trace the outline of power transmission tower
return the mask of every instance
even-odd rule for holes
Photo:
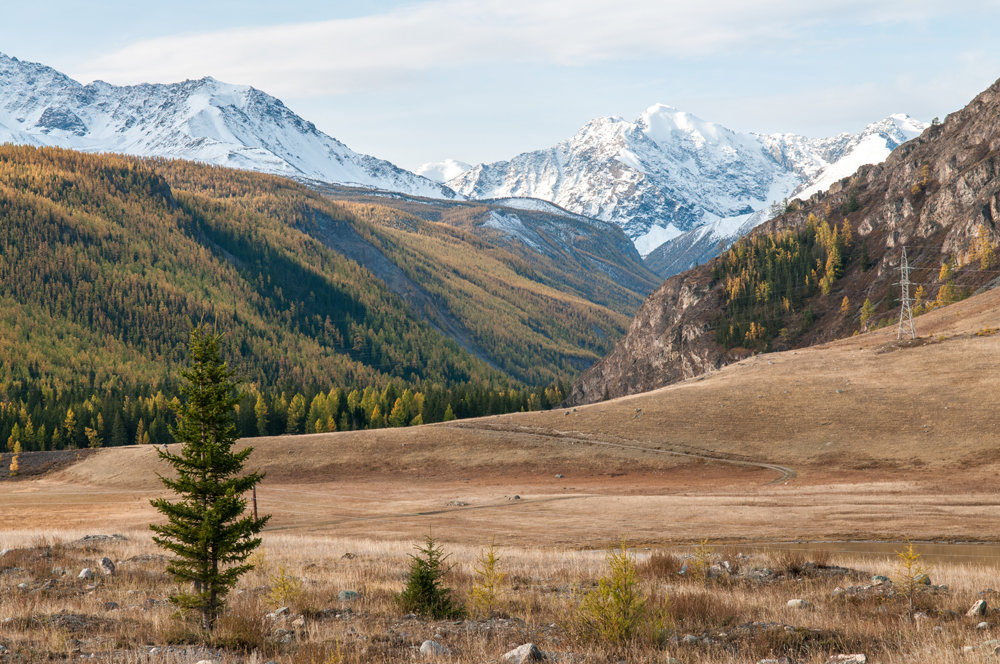
[[[901,272],[901,311],[899,324],[898,328],[897,339],[901,339],[904,333],[908,330],[909,337],[912,339],[916,337],[915,330],[913,322],[912,309],[911,305],[913,301],[909,293],[910,282],[909,277],[911,270],[908,262],[905,245],[902,252],[900,268]]]

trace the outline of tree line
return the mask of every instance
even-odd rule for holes
[[[383,387],[308,389],[302,391],[242,389],[236,407],[237,435],[245,437],[328,432],[409,426],[455,419],[552,408],[563,401],[568,387],[564,382],[545,387],[493,386],[472,383],[449,386],[431,384],[410,386],[396,381]],[[172,441],[170,429],[176,422],[178,387],[172,383],[157,391],[107,389],[97,392],[82,388],[59,390],[45,384],[17,384],[0,388],[0,440],[5,451],[14,453],[16,445],[20,451],[60,450],[141,444],[163,445]]]

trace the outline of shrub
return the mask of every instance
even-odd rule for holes
[[[462,607],[452,599],[452,591],[442,585],[442,578],[451,568],[444,565],[448,557],[432,536],[427,535],[424,546],[416,546],[418,555],[410,554],[411,562],[406,588],[397,597],[398,604],[402,610],[433,618],[451,618],[460,617],[464,612]]]
[[[675,575],[679,573],[683,567],[683,563],[677,555],[667,552],[655,552],[640,566],[643,572],[655,578],[663,578]]]

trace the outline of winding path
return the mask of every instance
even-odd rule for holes
[[[614,439],[598,438],[583,433],[525,426],[503,426],[481,422],[451,422],[447,426],[455,428],[474,429],[523,434],[569,443],[582,444],[624,449],[638,450],[678,457],[695,459],[738,466],[760,468],[778,473],[779,477],[766,484],[775,484],[784,483],[796,477],[797,473],[791,468],[777,464],[746,459],[739,459],[712,454],[705,451],[681,451],[652,447],[635,440],[615,437]]]

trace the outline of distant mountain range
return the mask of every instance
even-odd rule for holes
[[[84,85],[51,68],[0,54],[0,142],[68,148],[88,152],[108,152],[182,159],[309,180],[341,183],[440,198],[456,198],[452,190],[380,159],[352,151],[288,109],[281,101],[253,87],[227,84],[208,77],[166,85],[154,84],[116,86],[100,81]]]
[[[928,126],[905,115],[895,115],[871,124],[859,133],[816,139],[790,134],[739,133],[669,106],[653,105],[632,122],[615,116],[591,120],[571,138],[547,149],[524,153],[506,161],[476,165],[445,183],[468,198],[532,197],[552,201],[570,211],[619,224],[644,257],[663,245],[686,248],[652,268],[662,275],[676,273],[716,253],[720,242],[726,244],[771,216],[771,205],[793,195],[806,197],[853,173],[862,164],[881,162],[898,145],[920,134]]]
[[[453,160],[424,165],[415,174],[375,157],[357,153],[288,109],[281,101],[252,87],[223,83],[209,77],[177,83],[116,86],[99,81],[84,85],[51,68],[0,54],[0,142],[182,159],[303,179],[446,200],[534,198],[555,203],[566,211],[619,225],[655,273],[666,277],[704,261],[772,215],[771,206],[789,196],[807,196],[854,172],[861,164],[881,162],[896,146],[919,134],[927,126],[904,115],[893,115],[860,131],[817,140],[790,134],[739,133],[665,105],[653,105],[632,122],[613,117],[593,119],[571,138],[549,149],[521,154],[507,161],[472,166]]]

